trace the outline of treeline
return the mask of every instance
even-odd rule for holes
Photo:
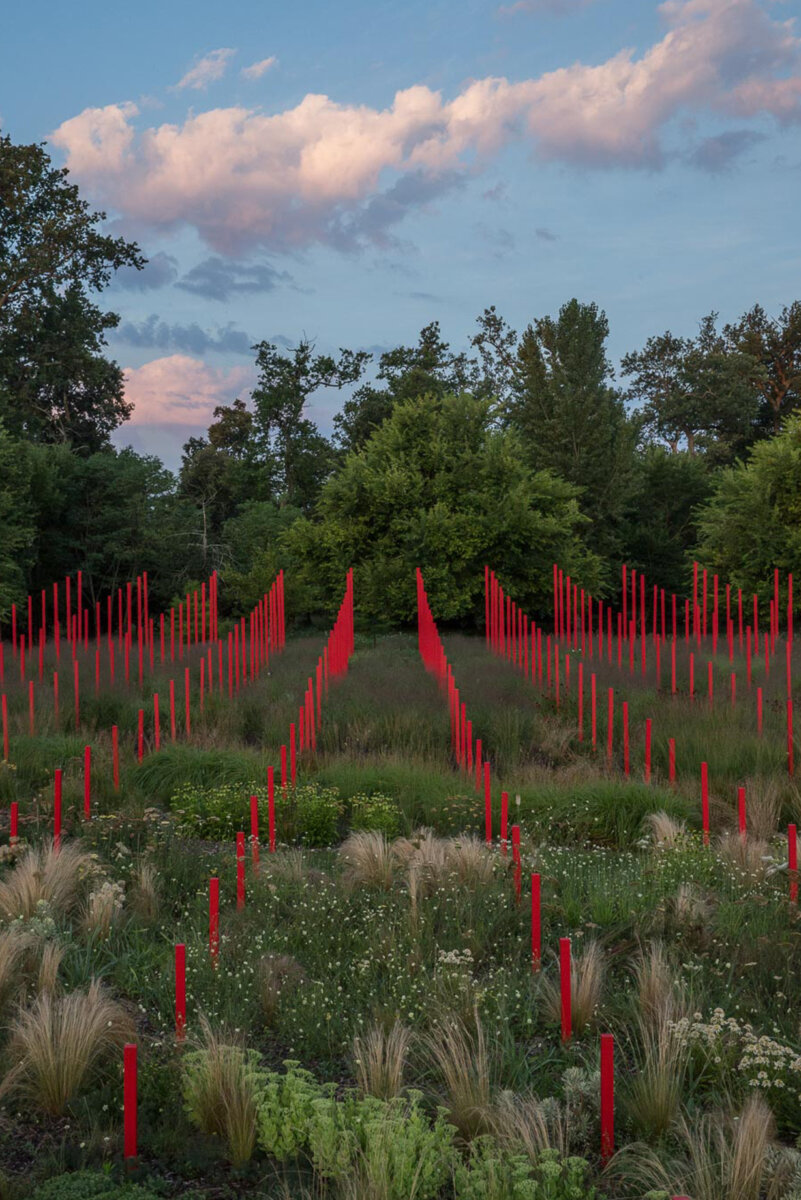
[[[758,304],[734,323],[721,326],[714,312],[701,320],[695,338],[658,334],[623,358],[617,379],[608,357],[608,319],[595,304],[569,300],[556,315],[536,318],[518,334],[491,305],[479,316],[466,353],[451,351],[434,320],[415,342],[373,357],[360,349],[320,355],[307,339],[288,352],[264,340],[253,347],[259,379],[249,399],[216,409],[205,438],[190,438],[175,476],[155,458],[113,449],[108,438],[129,415],[119,367],[107,357],[106,335],[119,321],[95,302],[116,268],[144,265],[138,246],[99,233],[100,220],[40,146],[16,146],[0,137],[0,622],[15,601],[80,568],[92,600],[146,569],[155,604],[169,603],[216,567],[224,578],[221,599],[234,611],[251,606],[283,565],[290,611],[322,619],[341,590],[346,566],[354,565],[360,614],[375,625],[408,622],[414,611],[414,566],[422,566],[438,618],[466,624],[481,618],[483,567],[487,561],[531,613],[546,612],[554,558],[599,597],[615,594],[622,560],[670,591],[685,593],[694,556],[738,587],[767,594],[771,568],[801,572],[801,301],[769,316]],[[339,388],[344,399],[329,439],[308,419],[309,403],[322,388]]]

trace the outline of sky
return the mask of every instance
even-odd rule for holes
[[[574,297],[596,303],[608,314],[612,361],[666,329],[690,337],[712,309],[726,322],[759,302],[772,314],[799,296],[801,184],[801,0],[475,0],[347,0],[264,5],[253,0],[141,0],[133,7],[86,0],[75,6],[28,0],[0,36],[0,129],[18,143],[45,141],[56,164],[66,166],[88,200],[107,214],[106,229],[136,241],[150,262],[144,271],[121,270],[101,301],[122,318],[108,341],[135,410],[114,440],[177,465],[184,440],[205,431],[216,405],[247,397],[255,381],[253,343],[266,339],[288,349],[309,336],[321,352],[415,344],[421,328],[436,319],[454,350],[467,349],[481,311],[492,304],[517,331]],[[315,398],[308,413],[326,433],[344,396],[330,392]]]

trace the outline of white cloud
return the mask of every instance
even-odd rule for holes
[[[210,52],[198,60],[186,73],[175,86],[177,90],[188,88],[199,90],[205,89],[209,84],[222,78],[226,70],[229,61],[236,51],[230,48],[220,48]]]
[[[211,421],[215,406],[230,403],[243,391],[253,386],[255,379],[253,367],[214,368],[198,359],[182,354],[175,354],[150,361],[137,368],[124,368],[125,397],[135,405],[130,423],[141,424],[205,426]]]
[[[165,230],[189,224],[219,253],[238,255],[257,247],[282,251],[321,242],[348,249],[370,241],[387,244],[389,228],[405,215],[479,170],[511,139],[527,140],[540,158],[598,168],[659,169],[666,161],[665,133],[676,118],[706,114],[739,121],[770,115],[784,123],[801,121],[801,46],[792,21],[777,21],[757,0],[669,0],[659,8],[667,32],[639,57],[626,47],[599,65],[578,63],[517,82],[492,77],[473,81],[451,100],[421,84],[397,92],[388,108],[339,104],[325,95],[307,94],[296,107],[269,116],[256,108],[230,107],[189,114],[183,124],[164,124],[134,132],[132,104],[87,110],[58,127],[51,140],[66,152],[67,165],[104,203],[143,227]]]
[[[271,56],[244,68],[239,72],[242,76],[250,80],[257,80],[278,62],[275,56]]]

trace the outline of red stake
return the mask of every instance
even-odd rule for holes
[[[742,785],[738,787],[738,823],[740,836],[744,839],[746,835],[746,788]]]
[[[607,760],[611,764],[613,753],[614,712],[614,688],[608,688],[608,710],[607,733]]]
[[[137,1157],[137,1046],[133,1043],[129,1043],[124,1046],[124,1158],[129,1161]]]
[[[13,801],[10,806],[10,844],[15,845],[18,841],[18,802]]]
[[[532,971],[539,971],[541,963],[541,878],[539,873],[532,873],[531,878],[531,935]]]
[[[219,877],[211,877],[209,887],[209,946],[212,965],[216,968],[219,954]]]
[[[791,903],[796,903],[798,899],[798,881],[797,836],[797,829],[795,823],[788,825],[788,868],[790,884],[789,889]]]
[[[670,738],[668,743],[669,749],[669,782],[674,783],[676,778],[675,740],[675,738]]]
[[[185,944],[175,944],[175,1009],[176,1037],[179,1041],[184,1039],[186,1028],[186,949]]]
[[[601,1162],[606,1164],[614,1153],[614,1039],[612,1034],[601,1034],[601,1063],[600,1097],[601,1121]]]
[[[502,790],[501,797],[501,822],[500,837],[502,854],[506,857],[507,851],[508,810],[508,792]]]

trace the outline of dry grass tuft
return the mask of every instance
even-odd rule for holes
[[[408,1028],[396,1020],[388,1032],[379,1025],[374,1025],[363,1035],[357,1035],[353,1042],[353,1053],[358,1084],[364,1093],[386,1100],[399,1095],[403,1088],[404,1076],[412,1034]]]
[[[13,926],[0,932],[0,1008],[16,1000],[23,989],[27,960],[36,947],[37,939],[28,932]]]
[[[446,845],[446,865],[461,885],[472,887],[480,887],[490,882],[494,875],[496,858],[482,839],[474,835],[465,835],[458,838],[451,838]]]
[[[62,1114],[69,1100],[79,1092],[100,1060],[134,1036],[135,1028],[125,1010],[113,1000],[97,981],[92,981],[87,991],[78,990],[57,998],[48,990],[43,991],[28,1009],[22,1010],[11,1024],[8,1055],[14,1064],[0,1085],[0,1097],[10,1093],[19,1094],[37,1107],[53,1115]]]
[[[205,1019],[202,1023],[203,1039],[199,1048],[186,1055],[183,1065],[183,1092],[189,1116],[204,1133],[221,1137],[225,1142],[231,1164],[242,1167],[252,1157],[256,1138],[258,1109],[259,1073],[254,1061],[254,1053],[213,1033]]]
[[[666,1132],[676,1119],[680,1106],[689,1053],[672,1026],[673,1015],[667,1007],[639,1019],[638,1026],[640,1048],[635,1054],[637,1072],[631,1084],[629,1095],[630,1112],[635,1125],[650,1135],[658,1136]]]
[[[378,831],[353,831],[339,847],[338,855],[343,867],[343,879],[347,887],[351,888],[360,886],[389,891],[394,881],[396,859],[385,835]]]
[[[105,879],[97,884],[89,894],[82,922],[85,931],[95,933],[101,938],[106,939],[121,916],[124,902],[124,890],[121,884]]]
[[[677,820],[664,811],[659,811],[647,815],[644,820],[644,824],[650,833],[654,850],[672,850],[678,848],[687,842],[686,822]]]
[[[27,851],[7,877],[0,881],[0,915],[10,920],[20,917],[28,919],[36,912],[38,903],[45,901],[59,914],[68,915],[78,907],[88,881],[97,869],[95,860],[76,843],[63,842],[58,852],[51,841]]]
[[[652,941],[646,949],[642,949],[634,965],[633,971],[637,989],[639,1011],[643,1021],[649,1023],[656,1023],[665,1018],[676,1020],[685,1013],[686,1003],[680,994],[674,980],[675,974],[661,941]]]
[[[461,1137],[466,1141],[489,1131],[492,1123],[491,1103],[492,1081],[492,1064],[479,1015],[475,1012],[473,1024],[474,1031],[469,1031],[463,1022],[455,1018],[445,1019],[435,1025],[425,1044],[435,1068],[444,1085],[443,1104],[447,1107],[449,1119],[457,1129]]]
[[[258,994],[265,1022],[269,1027],[275,1024],[282,997],[290,994],[304,982],[306,975],[302,966],[295,958],[286,954],[271,954],[262,957],[258,965],[257,978]]]
[[[590,1023],[602,997],[606,968],[605,957],[598,942],[589,941],[580,952],[572,954],[571,969],[571,1001],[572,1025],[574,1032],[579,1033]],[[553,979],[546,979],[542,986],[542,1001],[552,1020],[559,1020],[561,1015],[561,993],[559,983]]]
[[[737,832],[722,834],[717,843],[717,850],[720,857],[727,863],[755,880],[763,879],[771,863],[770,848],[767,843],[751,835],[743,837]]]
[[[158,915],[160,906],[160,897],[157,871],[152,863],[145,861],[140,861],[133,875],[131,888],[129,890],[127,901],[129,909],[141,919],[148,922],[155,920]]]
[[[501,1145],[516,1153],[523,1152],[533,1162],[537,1161],[543,1150],[556,1149],[565,1156],[570,1152],[564,1123],[558,1119],[554,1120],[555,1113],[549,1111],[540,1099],[532,1094],[519,1095],[512,1092],[502,1092],[492,1112],[492,1132]]]
[[[38,994],[47,993],[54,993],[58,985],[58,973],[63,957],[63,948],[59,943],[52,941],[47,941],[43,948],[39,965],[37,980],[37,990]]]

